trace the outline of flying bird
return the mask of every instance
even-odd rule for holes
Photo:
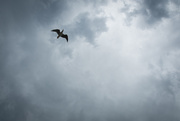
[[[50,31],[55,32],[58,34],[57,39],[60,37],[65,38],[67,41],[68,43],[68,35],[67,34],[63,34],[64,28],[60,33],[60,30],[58,29],[54,29]]]

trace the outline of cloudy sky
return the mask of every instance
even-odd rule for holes
[[[180,121],[180,116],[180,33],[180,0],[5,0],[0,0],[0,121]],[[57,34],[50,31],[55,28],[64,29],[64,33],[68,34],[69,38],[69,43],[63,38],[56,39]]]

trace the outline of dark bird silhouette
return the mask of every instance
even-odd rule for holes
[[[60,30],[58,29],[54,29],[50,31],[55,32],[58,34],[57,39],[60,37],[65,38],[67,41],[68,43],[68,35],[67,34],[63,34],[64,28],[60,33]]]

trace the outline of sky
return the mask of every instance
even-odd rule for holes
[[[179,61],[180,57],[180,0],[67,0],[1,0],[0,3],[0,121],[180,121],[180,65]],[[64,34],[68,34],[69,39],[68,44],[64,38],[57,39],[57,34],[52,32],[51,29],[64,29]]]

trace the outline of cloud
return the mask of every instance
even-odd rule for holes
[[[125,12],[127,16],[127,20],[130,21],[133,19],[131,18],[136,18],[136,16],[141,16],[143,19],[144,20],[140,23],[145,22],[147,26],[151,26],[162,21],[163,19],[167,19],[171,17],[172,16],[174,12],[178,12],[176,11],[171,11],[171,5],[175,5],[172,7],[174,8],[178,6],[177,1],[169,0],[149,0],[135,1],[131,1],[131,0],[127,2],[124,2],[124,7],[119,11],[124,12]]]
[[[53,23],[58,17],[60,18],[64,16],[63,11],[69,7],[67,2],[63,1],[25,1],[20,0],[15,2],[13,1],[6,1],[1,4],[2,17],[1,22],[1,53],[1,57],[0,61],[1,67],[0,82],[1,86],[0,101],[0,113],[1,111],[0,120],[5,120],[9,121],[12,120],[16,121],[21,120],[53,120],[65,118],[68,118],[72,109],[72,107],[66,108],[74,99],[65,94],[73,95],[72,91],[77,92],[66,86],[69,86],[63,82],[68,81],[67,74],[63,70],[59,70],[56,66],[57,63],[62,64],[69,58],[63,54],[67,52],[64,49],[68,50],[68,48],[61,48],[62,52],[60,52],[59,47],[54,45],[56,43],[49,43],[52,38],[50,32]],[[98,18],[90,19],[85,16],[78,15],[82,17],[80,17],[80,24],[75,25],[77,30],[84,23],[84,36],[82,29],[80,35],[87,37],[93,41],[95,34],[90,28],[91,26],[96,28],[96,26],[92,23],[96,21],[98,25],[102,21],[103,26],[105,22],[104,19]],[[78,91],[77,93],[77,98],[80,102]],[[90,31],[91,37],[86,32]],[[63,108],[67,110],[65,112],[61,110]],[[59,59],[62,59],[60,63],[58,63]],[[68,54],[69,54],[73,51],[69,51]],[[64,65],[61,66],[65,69]],[[53,116],[53,119],[49,118]],[[97,29],[101,27],[100,25]],[[42,117],[39,115],[43,115]],[[70,89],[71,91],[67,90]]]
[[[94,43],[96,35],[97,36],[99,36],[100,33],[107,31],[106,22],[106,18],[104,17],[99,17],[91,18],[89,14],[90,13],[83,13],[79,15],[78,15],[76,19],[75,17],[75,22],[74,22],[69,25],[66,26],[73,26],[73,29],[69,32],[74,34],[71,34],[72,38],[72,39],[78,37],[78,36],[81,37],[85,37],[88,42],[93,43]],[[67,28],[69,27],[64,27]]]
[[[13,121],[25,120],[30,121],[48,121],[50,120],[55,121],[59,120],[64,121],[81,120],[85,121],[96,120],[120,121],[118,120],[132,121],[171,120],[178,121],[180,118],[178,113],[180,109],[179,98],[179,54],[178,43],[179,37],[179,17],[168,13],[167,8],[161,7],[167,5],[169,1],[148,1],[136,2],[128,6],[126,11],[132,10],[132,16],[136,18],[131,18],[131,26],[125,26],[123,16],[124,14],[128,16],[128,12],[118,12],[119,5],[123,5],[120,1],[111,2],[79,0],[75,1],[59,1],[55,0],[24,1],[19,0],[15,2],[11,1],[0,2],[0,11],[3,19],[0,19],[0,66],[0,120]],[[56,34],[49,31],[56,27],[64,28],[70,39],[69,43],[61,39],[56,40]],[[146,19],[147,15],[158,26],[154,28],[141,29],[137,23],[144,20],[150,25]],[[143,10],[149,10],[150,14],[143,14]],[[137,5],[144,5],[135,9],[130,8]],[[154,10],[158,11],[156,15]],[[169,18],[163,20],[161,18]]]
[[[168,1],[169,0],[153,0],[147,1],[149,0],[144,0],[143,2],[144,8],[143,8],[146,14],[146,16],[149,16],[150,17],[148,21],[148,23],[152,23],[151,22],[153,23],[157,21],[163,19],[161,18],[165,18],[168,17],[168,13],[169,14],[167,9]]]

